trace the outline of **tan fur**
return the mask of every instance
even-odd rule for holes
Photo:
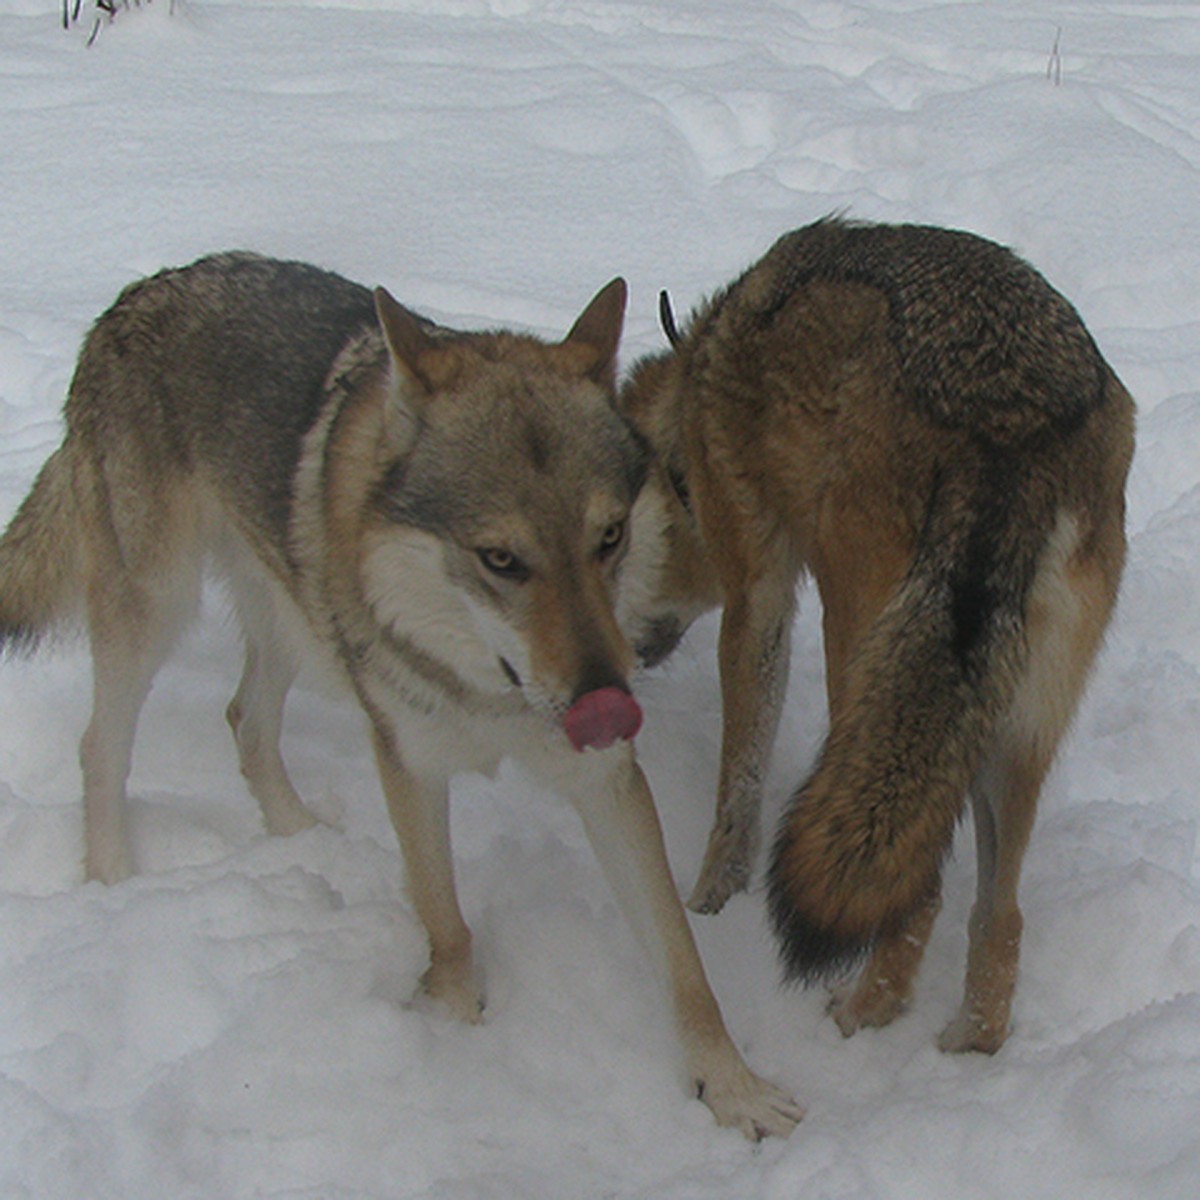
[[[1123,489],[1133,445],[1132,401],[1100,357],[1073,309],[1030,268],[990,242],[947,231],[826,221],[783,237],[764,259],[698,311],[672,353],[637,365],[621,399],[690,507],[724,600],[719,649],[724,722],[716,821],[690,905],[709,913],[750,881],[763,779],[777,726],[797,580],[811,573],[822,600],[830,731],[818,763],[780,827],[770,871],[772,910],[789,970],[804,977],[824,974],[875,948],[857,988],[840,992],[834,1012],[844,1031],[890,1020],[903,1008],[939,903],[941,864],[968,791],[975,810],[980,869],[964,1010],[942,1039],[945,1048],[995,1050],[1007,1033],[1020,933],[1017,881],[1041,782],[1074,709],[1115,601],[1124,556]],[[710,590],[702,570],[695,591]]]
[[[665,580],[667,526],[661,497],[644,487],[650,455],[614,405],[615,360],[627,292],[619,279],[600,291],[559,344],[507,332],[461,334],[433,326],[390,298],[306,265],[228,253],[133,284],[97,322],[81,353],[66,407],[67,434],[0,542],[0,644],[23,650],[83,609],[94,660],[94,712],[82,740],[86,877],[115,885],[133,872],[124,801],[137,718],[156,671],[199,601],[202,572],[211,565],[227,582],[246,643],[243,674],[227,712],[242,770],[270,833],[295,834],[317,823],[291,784],[278,744],[299,643],[314,648],[363,708],[387,804],[405,859],[410,896],[431,948],[420,997],[471,1023],[481,1020],[485,995],[456,893],[449,835],[449,778],[462,770],[494,771],[503,756],[518,756],[575,805],[669,995],[691,1087],[722,1122],[753,1138],[789,1132],[803,1112],[788,1096],[751,1073],[728,1036],[671,880],[653,803],[629,741],[641,715],[628,693],[639,659],[660,654],[679,634],[656,623],[653,597],[675,586]]]

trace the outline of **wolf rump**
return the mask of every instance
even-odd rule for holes
[[[837,991],[831,1010],[844,1033],[889,1022],[904,1007],[940,902],[940,869],[969,792],[979,863],[964,1000],[940,1041],[943,1049],[995,1051],[1007,1036],[1022,928],[1017,882],[1042,782],[1074,709],[1113,607],[1124,562],[1124,486],[1133,447],[1133,404],[1068,302],[1013,253],[973,235],[929,227],[865,225],[830,219],[783,236],[759,263],[697,311],[682,338],[663,303],[671,352],[640,362],[623,392],[622,405],[654,447],[677,489],[674,523],[698,529],[725,598],[719,640],[724,735],[715,824],[690,906],[712,912],[747,883],[754,859],[763,774],[778,723],[797,579],[811,572],[821,596],[830,729],[814,771],[796,793],[777,833],[768,873],[769,904],[789,975],[814,980],[871,955],[856,985]]]
[[[661,656],[678,632],[636,608],[662,588],[662,490],[643,486],[652,468],[646,448],[614,407],[615,357],[626,303],[623,280],[602,289],[558,345],[510,333],[456,334],[416,317],[391,298],[312,267],[238,253],[215,256],[131,285],[95,324],[82,350],[65,409],[67,433],[0,541],[0,642],[24,649],[83,609],[94,661],[94,708],[82,742],[87,876],[114,883],[132,870],[125,824],[125,790],[138,714],[159,666],[197,602],[204,565],[211,560],[227,580],[245,638],[244,672],[228,712],[244,774],[272,833],[290,834],[315,823],[288,778],[278,747],[284,702],[295,672],[290,637],[298,624],[326,651],[365,711],[390,814],[404,852],[410,892],[431,944],[423,991],[465,1021],[479,1021],[484,998],[455,891],[448,828],[448,780],[461,769],[491,770],[506,753],[521,758],[570,798],[669,995],[691,1083],[719,1119],[754,1137],[788,1133],[802,1113],[792,1100],[749,1072],[726,1032],[670,876],[652,800],[630,744],[642,718],[627,686],[636,658]]]

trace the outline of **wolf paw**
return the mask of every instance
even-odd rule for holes
[[[86,880],[90,882],[96,881],[111,886],[126,881],[134,874],[130,852],[127,845],[123,841],[115,845],[104,845],[97,847],[89,847],[85,857],[84,867]]]
[[[449,1017],[465,1024],[477,1025],[482,1023],[486,1001],[483,991],[471,972],[461,975],[457,972],[453,974],[431,967],[424,975],[410,1006],[416,1010]]]
[[[1007,1038],[1008,1031],[1006,1022],[997,1026],[985,1021],[981,1014],[963,1011],[949,1023],[938,1038],[938,1048],[944,1052],[951,1053],[978,1052],[988,1054],[996,1054]]]
[[[325,824],[300,802],[296,805],[264,812],[264,823],[270,836],[288,837]]]
[[[827,1007],[828,1014],[832,1017],[844,1036],[849,1037],[865,1027],[882,1027],[888,1025],[907,1009],[907,999],[897,994],[886,980],[863,981],[857,984],[848,983],[833,989]]]
[[[710,915],[718,913],[732,895],[747,890],[751,879],[755,848],[751,837],[745,834],[739,835],[714,830],[696,883],[686,906],[696,913]]]
[[[748,1140],[757,1142],[768,1136],[787,1137],[805,1115],[805,1109],[783,1090],[755,1075],[743,1066],[735,1078],[719,1083],[712,1078],[695,1080],[696,1094],[712,1111],[718,1124],[739,1129]]]
[[[746,889],[748,885],[748,876],[730,872],[722,872],[714,879],[704,875],[699,878],[687,903],[687,907],[695,913],[705,915],[714,915],[720,912],[731,896]]]

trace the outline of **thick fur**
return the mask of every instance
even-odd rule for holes
[[[1069,303],[1012,252],[972,235],[934,228],[873,226],[830,219],[782,237],[761,261],[699,310],[672,352],[640,363],[625,390],[622,405],[655,447],[707,549],[725,599],[720,644],[724,724],[717,818],[691,906],[713,912],[748,881],[754,854],[762,780],[777,724],[797,579],[806,571],[814,576],[823,601],[830,730],[815,769],[797,792],[775,838],[768,874],[770,908],[789,976],[812,980],[839,971],[875,950],[859,985],[835,1004],[844,1031],[888,1020],[903,1006],[939,901],[941,867],[969,792],[975,807],[981,871],[964,1010],[943,1041],[949,1049],[995,1049],[1005,1037],[1020,931],[1015,887],[1040,785],[1076,702],[1115,600],[1125,554],[1123,490],[1133,445],[1133,405]]]
[[[93,651],[95,700],[82,748],[87,878],[116,883],[133,870],[124,796],[138,714],[158,667],[198,602],[202,573],[209,566],[227,581],[247,644],[243,676],[227,712],[244,774],[272,833],[292,834],[315,824],[292,785],[278,750],[284,703],[296,669],[294,644],[313,644],[345,682],[366,715],[385,796],[405,856],[410,893],[431,945],[422,996],[466,1021],[480,1020],[484,994],[455,890],[448,829],[448,780],[461,769],[493,770],[504,755],[517,755],[572,801],[670,997],[691,1084],[719,1119],[753,1136],[788,1133],[802,1113],[786,1095],[749,1072],[725,1030],[669,873],[653,803],[629,742],[641,715],[628,690],[638,663],[667,653],[698,602],[659,602],[675,590],[665,555],[689,544],[669,532],[663,490],[645,482],[659,468],[612,400],[626,286],[616,279],[595,297],[560,344],[506,332],[462,334],[439,328],[378,293],[306,265],[233,252],[129,286],[86,338],[65,408],[66,435],[0,541],[0,639],[25,651],[52,629],[82,617]]]

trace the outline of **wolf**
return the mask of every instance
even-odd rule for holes
[[[812,575],[822,603],[829,729],[814,770],[796,792],[777,831],[767,873],[768,903],[789,979],[837,977],[870,955],[856,984],[837,989],[830,1007],[843,1033],[888,1023],[904,1008],[940,903],[942,865],[969,794],[979,870],[963,1003],[939,1041],[944,1050],[994,1052],[1007,1038],[1022,929],[1017,883],[1042,782],[1075,708],[1114,605],[1125,557],[1124,490],[1134,439],[1134,405],[1069,303],[1016,254],[976,235],[933,227],[873,225],[830,217],[781,237],[761,260],[698,309],[681,335],[664,298],[663,319],[672,348],[639,361],[621,391],[620,406],[652,445],[675,493],[671,522],[699,533],[724,603],[718,643],[723,725],[716,819],[690,907],[712,913],[748,882],[755,858],[763,778],[778,726],[798,579]],[[713,581],[699,573],[696,592],[712,591]]]
[[[87,878],[116,884],[134,869],[126,831],[125,792],[137,719],[155,673],[196,606],[206,569],[224,579],[245,639],[245,668],[227,712],[244,776],[271,833],[292,834],[316,823],[291,783],[278,748],[283,710],[301,642],[316,647],[363,709],[390,815],[402,848],[412,902],[430,940],[421,998],[468,1022],[480,1021],[485,997],[455,889],[448,824],[449,778],[461,770],[492,771],[505,755],[521,760],[571,801],[669,996],[691,1086],[721,1122],[754,1137],[789,1133],[803,1109],[748,1069],[727,1033],[671,879],[652,798],[632,746],[643,716],[629,689],[639,661],[662,657],[679,631],[653,616],[650,597],[666,590],[660,489],[645,487],[651,465],[645,445],[615,408],[615,365],[627,294],[619,277],[599,292],[558,344],[510,331],[454,333],[410,312],[382,289],[371,290],[313,266],[234,251],[130,284],[86,336],[64,409],[66,432],[0,541],[0,641],[22,651],[81,615],[94,664],[94,710],[81,742]]]

